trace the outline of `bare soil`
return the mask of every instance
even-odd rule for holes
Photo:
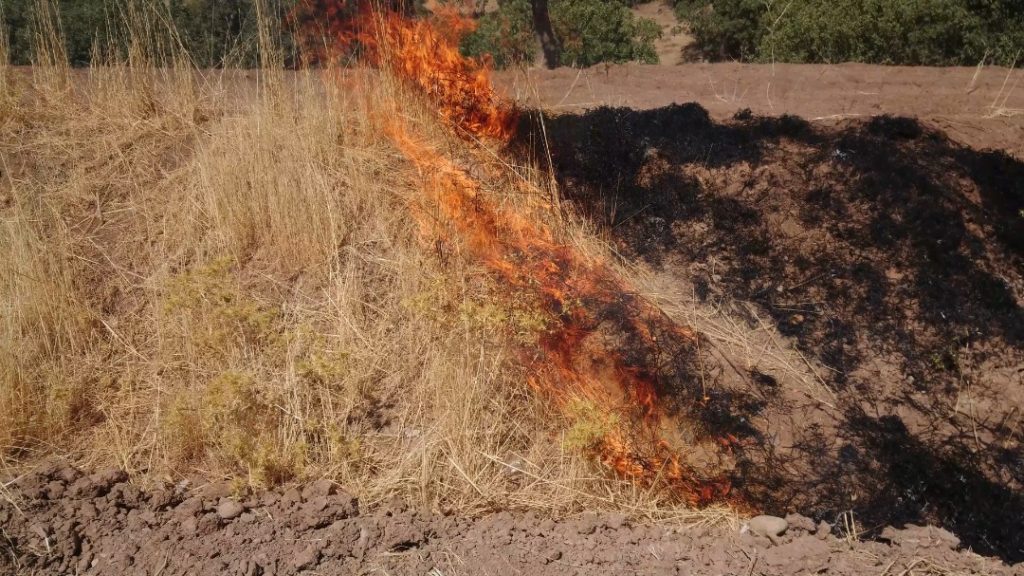
[[[822,573],[855,575],[968,573],[1013,574],[1014,570],[957,548],[958,540],[949,533],[936,528],[912,527],[886,532],[884,542],[851,542],[840,537],[829,525],[790,515],[790,530],[773,540],[727,526],[703,527],[632,525],[622,515],[589,514],[557,521],[528,514],[499,513],[476,519],[411,508],[396,502],[363,512],[357,500],[328,482],[234,498],[229,485],[171,486],[144,492],[128,482],[124,474],[111,469],[86,476],[72,468],[52,464],[13,482],[20,504],[0,501],[0,572],[7,574],[185,575],[204,574],[277,575],[302,574],[522,574],[550,575],[593,574],[788,574]]]
[[[716,63],[712,64],[691,63],[675,66],[601,65],[581,70],[574,69],[511,71],[496,73],[496,84],[528,106],[555,112],[567,112],[609,106],[648,110],[675,104],[698,103],[716,120],[728,119],[745,108],[760,116],[796,115],[815,125],[833,123],[841,119],[864,118],[885,114],[917,117],[947,134],[953,140],[976,149],[997,148],[1019,158],[1024,157],[1024,70],[1011,71],[1004,68],[941,68],[880,66],[859,64],[821,65]]]

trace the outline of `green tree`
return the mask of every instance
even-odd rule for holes
[[[710,2],[706,0],[680,0],[676,5],[679,18],[690,23],[691,31],[702,54],[712,60],[739,59],[752,59],[757,56],[762,39],[766,32],[768,14],[764,0],[732,0],[720,2]]]
[[[549,6],[552,28],[559,44],[558,63],[565,65],[587,66],[602,62],[640,61],[646,63],[656,63],[658,58],[652,42],[660,36],[660,28],[652,21],[635,17],[629,9],[630,2],[615,0],[550,0]],[[481,16],[477,31],[466,38],[462,46],[464,53],[474,56],[491,55],[496,65],[502,67],[517,63],[532,63],[539,47],[531,0],[500,0],[498,10]]]
[[[173,0],[172,7],[176,25],[190,54],[200,67],[215,67],[228,65],[245,66],[256,66],[257,52],[256,48],[257,28],[256,15],[252,0]]]
[[[131,4],[148,6],[150,10],[146,13],[152,25],[174,31],[199,67],[236,66],[251,66],[257,64],[257,17],[254,0],[52,0],[57,7],[70,63],[75,66],[87,65],[91,59],[93,48],[97,44],[105,50],[123,51],[126,32],[123,28],[123,16]],[[0,0],[3,4],[4,22],[11,45],[11,59],[14,64],[28,64],[32,61],[34,0]],[[270,0],[267,4],[279,19],[293,7],[294,0]]]
[[[705,57],[714,60],[729,59],[768,61],[829,63],[851,61],[887,64],[923,65],[973,65],[983,60],[1006,65],[1018,63],[1024,54],[1024,11],[1017,0],[678,0],[676,5],[679,16],[690,23],[699,48]]]

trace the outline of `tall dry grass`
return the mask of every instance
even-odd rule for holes
[[[658,496],[599,474],[563,438],[565,423],[528,392],[515,342],[534,327],[527,311],[512,310],[482,268],[463,257],[456,239],[425,236],[413,214],[431,214],[420,202],[421,178],[388,143],[377,121],[387,114],[404,114],[439,146],[456,147],[423,104],[371,70],[283,72],[276,22],[261,22],[262,71],[196,71],[159,14],[161,3],[127,2],[121,12],[121,47],[100,48],[90,70],[69,70],[55,13],[46,0],[39,0],[36,65],[30,72],[3,70],[5,102],[0,150],[0,454],[5,467],[25,465],[55,453],[88,465],[119,465],[142,481],[198,474],[256,487],[321,477],[334,479],[372,503],[395,495],[468,511],[522,505],[565,511],[586,503],[653,513]]]

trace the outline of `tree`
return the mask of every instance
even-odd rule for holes
[[[542,54],[545,66],[589,66],[602,62],[620,62],[635,61],[655,64],[658,58],[653,44],[662,31],[654,21],[635,16],[630,9],[631,0],[498,0],[498,10],[488,11],[479,17],[477,30],[463,39],[462,50],[467,56],[488,57],[499,68],[534,62],[538,53]]]
[[[552,27],[549,10],[548,0],[531,0],[533,22],[537,37],[541,45],[544,56],[546,68],[553,69],[559,66],[561,58],[561,45]]]

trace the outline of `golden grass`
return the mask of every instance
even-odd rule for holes
[[[603,475],[575,447],[589,422],[568,422],[529,394],[517,343],[543,329],[543,321],[505,296],[478,264],[463,258],[457,240],[423,233],[413,213],[432,214],[420,203],[422,178],[388,142],[376,120],[387,114],[404,114],[441,146],[455,147],[429,109],[372,71],[281,73],[270,31],[261,33],[266,71],[196,72],[175,45],[173,30],[162,34],[131,10],[125,12],[125,52],[85,71],[69,71],[52,14],[40,23],[37,65],[30,71],[3,70],[5,98],[0,143],[0,455],[5,466],[25,465],[55,453],[88,465],[120,465],[142,481],[200,474],[256,487],[321,477],[333,478],[371,503],[398,495],[428,504],[470,511],[525,506],[565,512],[585,505],[706,521],[725,512],[694,514],[674,507],[658,508],[659,495]],[[583,228],[563,231],[585,250],[600,250]],[[518,191],[508,201],[523,202]]]

